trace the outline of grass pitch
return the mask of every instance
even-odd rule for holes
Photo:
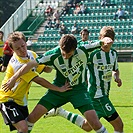
[[[118,88],[115,82],[112,82],[112,84],[110,94],[110,98],[116,109],[120,115],[124,123],[124,132],[127,133],[132,133],[133,131],[133,124],[132,126],[133,118],[133,113],[132,115],[133,107],[132,101],[133,77],[133,63],[119,63],[119,68],[121,73],[120,76],[123,82],[123,83],[122,87]],[[35,125],[32,131],[32,133],[85,133],[84,131],[75,125],[65,119],[58,116],[54,117],[48,118],[47,119],[41,118]],[[30,113],[36,104],[46,91],[46,89],[41,87],[38,85],[34,83],[33,83],[31,89],[30,87],[29,100],[29,107]],[[10,132],[8,126],[5,125],[3,121],[1,114],[0,116],[0,133],[8,133]],[[100,120],[107,129],[109,133],[113,133],[113,129],[111,125],[103,119]],[[64,108],[75,113],[81,113],[77,110],[73,109],[72,105],[69,103],[63,106],[63,108]],[[55,74],[55,71],[51,72],[53,73],[47,74],[42,74],[43,77],[50,81],[52,81],[53,78]],[[0,83],[4,76],[4,74],[0,73],[1,74],[0,79]],[[16,131],[14,131],[11,133],[16,133]],[[93,131],[90,133],[94,133],[94,131]]]

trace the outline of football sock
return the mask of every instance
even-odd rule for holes
[[[81,116],[77,114],[72,113],[63,109],[63,111],[60,111],[58,115],[63,117],[70,121],[74,124],[75,124],[81,128],[82,128],[82,126],[85,120],[86,119]]]
[[[28,129],[28,133],[30,133],[34,125],[34,123],[31,123],[27,121]]]
[[[97,129],[96,133],[108,133],[105,127],[103,126],[98,130]]]

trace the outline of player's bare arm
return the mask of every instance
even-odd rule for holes
[[[71,90],[73,88],[70,88],[70,86],[68,82],[66,82],[64,86],[60,87],[58,87],[52,84],[48,81],[43,78],[38,76],[39,77],[34,78],[33,81],[37,83],[38,84],[39,84],[44,87],[55,91],[64,92],[68,90]]]
[[[120,87],[122,85],[122,81],[119,76],[120,75],[119,70],[115,70],[117,71],[113,71],[114,81],[116,82],[118,87]]]
[[[52,68],[51,68],[47,66],[44,68],[44,72],[48,73],[52,72]]]

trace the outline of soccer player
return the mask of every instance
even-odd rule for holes
[[[13,50],[9,47],[8,42],[7,40],[4,44],[3,51],[3,62],[1,66],[0,67],[0,72],[5,72],[10,59],[11,59],[11,58],[13,54]]]
[[[2,55],[3,57],[3,50],[4,40],[3,42],[4,32],[2,31],[0,31],[0,64],[2,64],[3,60]]]
[[[115,109],[112,103],[109,98],[109,93],[111,85],[112,74],[113,74],[114,80],[117,84],[117,85],[119,88],[122,84],[122,82],[120,78],[120,74],[118,66],[117,57],[117,51],[110,47],[113,45],[111,43],[109,44],[105,44],[100,48],[93,51],[90,55],[89,61],[88,64],[90,72],[90,78],[88,79],[89,83],[88,90],[89,88],[89,94],[91,98],[93,104],[99,118],[99,119],[102,117],[108,121],[114,128],[114,133],[123,133],[123,123],[119,115]],[[101,39],[105,37],[110,37],[114,42],[115,34],[114,29],[110,26],[104,26],[101,30],[100,32],[99,39]]]
[[[33,69],[22,76],[15,82],[15,86],[10,90],[7,89],[9,88],[4,87],[3,84],[7,82],[9,78],[13,76],[21,66],[30,61],[35,59],[37,56],[35,52],[27,50],[26,38],[25,37],[21,32],[14,32],[9,35],[8,42],[14,53],[10,61],[9,62],[7,69],[6,74],[3,81],[2,82],[2,87],[1,85],[0,92],[0,113],[1,111],[3,117],[6,124],[9,125],[11,131],[17,129],[18,133],[26,133],[28,132],[28,128],[27,124],[25,120],[27,117],[29,113],[28,112],[27,102],[29,89],[31,85],[31,81],[33,81],[47,88],[62,92],[67,90],[69,86],[69,85],[66,84],[65,86],[60,86],[60,88],[50,83],[44,79],[38,76],[39,75],[35,72],[41,73],[43,71],[50,72],[50,68],[49,68],[44,65],[40,65],[37,67],[31,68]]]
[[[78,47],[89,43],[91,44],[91,41],[89,41],[89,30],[86,28],[82,29],[80,32],[81,40],[78,41]]]
[[[89,40],[89,30],[86,28],[82,29],[80,32],[81,40],[78,41],[77,46],[78,47],[88,44],[91,44],[93,42]],[[86,73],[85,74],[87,75],[88,67],[86,67]],[[87,76],[85,77],[87,78]],[[87,79],[86,80],[87,83]]]
[[[107,131],[104,126],[100,123],[94,109],[89,96],[87,93],[87,88],[85,85],[86,80],[85,82],[86,76],[85,78],[86,65],[88,61],[89,52],[91,52],[97,45],[97,47],[103,44],[109,44],[113,42],[110,38],[106,37],[99,41],[91,45],[90,44],[77,48],[77,42],[76,38],[72,35],[67,34],[63,36],[62,36],[59,43],[59,46],[49,51],[48,51],[39,57],[35,60],[28,63],[22,66],[8,81],[5,85],[6,86],[10,88],[10,87],[14,86],[14,82],[18,79],[18,77],[24,74],[30,70],[31,68],[39,66],[37,65],[39,64],[43,64],[51,66],[56,70],[56,76],[53,84],[60,86],[64,85],[66,81],[70,84],[72,89],[66,92],[62,93],[50,90],[42,97],[34,109],[27,118],[28,124],[30,126],[29,130],[31,130],[31,128],[34,124],[36,122],[45,114],[50,110],[57,107],[61,106],[67,103],[67,102],[71,102],[75,109],[78,109],[85,117],[87,121],[86,120],[86,125],[82,126],[84,122],[84,118],[80,117],[77,117],[76,120],[78,126],[87,131],[89,131],[93,129],[98,133],[107,133]]]
[[[120,117],[109,98],[109,92],[111,83],[112,75],[113,73],[114,79],[114,80],[117,84],[119,88],[122,84],[122,82],[119,76],[120,75],[118,67],[117,58],[117,51],[110,47],[113,45],[111,43],[109,44],[105,44],[101,46],[101,48],[96,49],[90,54],[88,64],[90,65],[88,65],[90,73],[90,77],[88,74],[88,88],[89,94],[91,98],[94,108],[97,114],[99,119],[103,117],[105,119],[112,125],[114,129],[114,133],[123,133],[123,123]],[[76,116],[77,117],[81,117],[81,116],[65,110],[61,108],[56,108],[58,109],[53,109],[48,112],[45,116],[46,118],[50,116],[54,116],[56,115],[61,116],[71,121],[76,124],[74,120]],[[101,29],[99,39],[101,39],[105,37],[110,37],[114,41],[115,35],[114,29],[110,26],[105,26]]]

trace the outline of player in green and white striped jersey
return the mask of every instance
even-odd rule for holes
[[[59,46],[49,51],[48,51],[41,56],[36,59],[36,61],[32,61],[29,63],[25,65],[12,76],[10,80],[8,81],[13,83],[18,77],[27,72],[33,67],[39,66],[37,65],[40,64],[44,64],[53,67],[56,71],[56,76],[54,80],[53,81],[54,84],[58,86],[63,86],[68,81],[71,86],[72,90],[67,91],[62,93],[54,91],[49,90],[40,100],[39,102],[29,116],[27,120],[28,120],[28,124],[31,125],[37,121],[43,114],[47,113],[50,109],[62,106],[68,102],[71,102],[75,109],[77,109],[84,115],[87,120],[88,121],[84,121],[84,118],[79,117],[75,117],[75,120],[81,128],[87,131],[89,131],[93,129],[98,133],[107,133],[106,129],[102,125],[99,121],[92,104],[89,96],[87,93],[86,80],[85,73],[88,60],[89,53],[96,47],[100,47],[100,44],[106,43],[110,43],[109,44],[113,42],[111,38],[106,37],[104,38],[100,41],[90,45],[90,44],[77,48],[77,42],[76,38],[72,35],[67,34],[67,35],[62,36],[62,37],[59,43]],[[82,126],[84,122],[85,122],[84,126]],[[10,88],[10,86],[7,87]]]
[[[109,98],[109,92],[111,83],[112,75],[113,74],[115,82],[116,82],[119,87],[122,85],[122,82],[119,76],[119,72],[117,60],[117,51],[111,48],[112,44],[105,44],[101,46],[101,48],[96,49],[90,54],[88,64],[89,70],[90,70],[88,74],[88,88],[89,96],[90,96],[94,107],[99,118],[99,119],[102,117],[108,121],[114,128],[114,133],[123,133],[123,123],[120,117],[114,107]],[[75,117],[80,118],[81,116],[68,111],[61,108],[57,108],[59,109],[52,109],[52,110],[48,112],[50,113],[44,116],[46,117],[56,115],[61,116],[71,121],[73,121]],[[113,39],[111,40],[114,40],[115,34],[113,28],[110,26],[105,26],[101,29],[99,38],[101,39],[105,37],[109,37]],[[77,125],[76,121],[75,124]]]
[[[102,117],[108,121],[114,128],[114,132],[117,133],[123,133],[123,123],[120,117],[114,107],[109,98],[109,94],[112,76],[113,74],[114,78],[114,79],[118,86],[119,88],[122,84],[122,82],[119,76],[119,70],[117,60],[117,51],[110,47],[113,45],[109,44],[104,44],[101,48],[94,50],[90,55],[88,65],[90,72],[90,77],[88,80],[88,88],[89,94],[91,98],[95,109],[100,120],[101,116]],[[115,34],[113,28],[110,26],[105,26],[101,29],[99,39],[101,39],[104,37],[109,37],[113,39],[111,40],[114,40]]]
[[[87,44],[91,44],[91,41],[89,41],[89,30],[86,28],[82,29],[80,32],[81,40],[79,40],[77,45],[79,46],[77,47],[82,46]]]

